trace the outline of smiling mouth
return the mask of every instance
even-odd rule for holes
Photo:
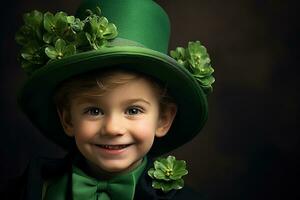
[[[132,144],[118,145],[103,145],[99,144],[101,145],[96,144],[96,146],[97,146],[104,149],[113,150],[118,150],[126,148],[130,146]]]

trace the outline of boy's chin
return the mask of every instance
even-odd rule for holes
[[[130,171],[134,169],[141,164],[142,159],[136,161],[131,163],[132,162],[121,161],[117,161],[109,163],[105,163],[105,165],[101,166],[101,169],[109,173],[116,173],[116,174],[129,172]]]
[[[90,169],[94,175],[95,176],[105,177],[109,177],[124,173],[132,171],[134,169],[141,164],[142,160],[143,159],[141,159],[131,163],[132,162],[120,161],[110,161],[103,163],[99,163],[95,165],[94,162],[92,165],[89,161]]]

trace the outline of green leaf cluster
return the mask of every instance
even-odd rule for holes
[[[36,10],[27,13],[23,16],[24,24],[17,32],[15,36],[16,42],[21,46],[20,57],[22,67],[29,75],[39,68],[46,64],[49,60],[56,59],[60,59],[78,53],[91,50],[96,50],[106,46],[109,41],[115,38],[118,34],[116,26],[108,21],[105,17],[101,16],[101,10],[97,6],[95,14],[91,10],[87,10],[87,15],[85,19],[81,20],[73,16],[69,16],[63,12],[58,12],[55,14],[49,13],[51,12],[42,13]]]
[[[157,159],[154,163],[154,168],[150,168],[148,172],[148,175],[153,179],[152,186],[156,189],[160,189],[164,192],[167,192],[173,189],[181,189],[184,185],[184,180],[181,178],[189,172],[186,169],[186,162],[183,160],[178,160],[173,156],[169,156],[166,158],[161,158]]]
[[[197,42],[189,42],[187,48],[179,47],[178,47],[174,50],[170,50],[170,55],[181,65],[185,67],[195,78],[203,89],[206,94],[211,93],[213,89],[212,84],[215,80],[212,74],[214,70],[211,66],[209,56],[205,47],[201,45],[200,41],[195,41]]]

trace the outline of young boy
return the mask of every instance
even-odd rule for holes
[[[180,47],[171,52],[171,57],[166,54],[169,37],[169,23],[167,15],[155,2],[148,0],[112,0],[92,1],[86,0],[77,11],[82,20],[61,12],[54,15],[48,12],[44,14],[34,11],[23,16],[25,23],[16,36],[16,40],[22,46],[21,55],[22,67],[30,75],[20,92],[19,103],[24,112],[46,137],[65,148],[70,153],[62,160],[38,159],[31,163],[27,171],[26,185],[23,189],[22,199],[98,199],[102,200],[165,199],[202,199],[185,185],[182,176],[187,174],[185,161],[179,161],[172,157],[153,159],[186,143],[199,133],[207,118],[207,110],[206,93],[211,91],[214,80],[211,75],[213,71],[206,49],[198,42],[190,42],[187,48]],[[97,6],[101,6],[102,14]]]

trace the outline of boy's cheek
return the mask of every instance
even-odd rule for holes
[[[94,136],[95,135],[99,133],[100,129],[99,125],[97,123],[93,122],[83,122],[79,123],[75,123],[74,127],[74,131],[77,136],[78,137],[83,138],[87,138],[87,139]]]
[[[156,128],[155,124],[151,123],[150,123],[144,122],[146,123],[141,123],[137,126],[136,126],[134,131],[132,131],[132,133],[136,140],[143,141],[147,140],[151,140],[155,136]]]

